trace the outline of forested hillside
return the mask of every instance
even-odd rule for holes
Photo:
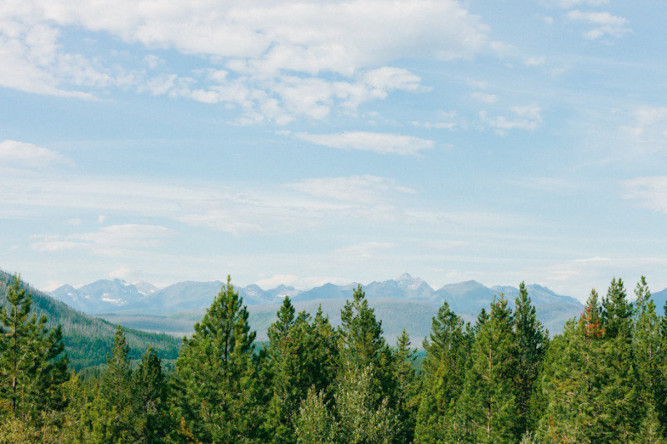
[[[104,373],[83,383],[67,376],[67,366],[61,358],[58,330],[42,330],[26,320],[31,305],[23,300],[19,283],[10,287],[7,297],[10,315],[0,315],[5,331],[0,349],[0,439],[12,442],[204,442],[407,443],[411,442],[530,443],[665,442],[667,418],[667,318],[657,312],[645,279],[635,288],[636,302],[630,303],[623,282],[614,278],[604,298],[593,290],[581,315],[568,321],[563,333],[551,338],[538,319],[527,287],[521,284],[512,308],[503,293],[478,313],[475,322],[466,322],[445,301],[431,321],[431,331],[423,344],[425,355],[420,371],[415,368],[416,351],[406,332],[391,347],[361,285],[340,310],[341,325],[335,329],[322,311],[297,313],[289,297],[285,299],[268,331],[268,344],[260,350],[248,321],[249,312],[229,279],[181,348],[172,374],[165,374],[153,348],[146,349],[137,368],[131,366],[127,332],[118,327]],[[27,355],[14,352],[13,340],[45,347],[26,347],[28,360],[38,366],[24,365]]]
[[[66,352],[69,358],[71,368],[78,369],[101,364],[106,362],[106,357],[113,345],[113,341],[116,325],[100,319],[79,312],[22,282],[21,286],[26,288],[32,299],[32,310],[37,316],[46,315],[50,326],[61,325]],[[132,359],[138,359],[148,346],[152,346],[160,358],[174,360],[177,355],[181,340],[168,335],[149,333],[131,329],[126,329],[126,335],[128,344],[130,348],[129,355]],[[7,301],[5,296],[8,286],[12,284],[14,277],[0,270],[0,305],[7,307]]]

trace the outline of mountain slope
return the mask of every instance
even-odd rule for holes
[[[665,313],[664,308],[665,308],[665,304],[667,304],[667,289],[662,290],[662,291],[655,293],[652,294],[653,300],[656,306],[656,312],[661,315]]]
[[[106,363],[106,356],[112,347],[116,326],[104,320],[87,315],[73,309],[64,303],[56,300],[22,282],[33,301],[32,312],[38,316],[46,315],[50,326],[60,324],[62,328],[65,350],[70,360],[70,366],[76,370],[86,367]],[[162,359],[176,359],[181,342],[179,339],[167,335],[143,332],[127,328],[125,332],[130,351],[130,357],[137,360],[148,346],[152,346]],[[7,287],[13,283],[13,276],[0,270],[0,305],[7,306],[6,293]]]

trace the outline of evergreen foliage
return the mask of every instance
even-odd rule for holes
[[[535,405],[537,401],[533,396],[537,379],[544,356],[548,342],[548,333],[537,319],[535,309],[529,296],[524,281],[519,286],[520,293],[515,302],[514,327],[518,354],[515,380],[517,401],[518,415],[516,419],[518,431],[521,436],[529,429],[533,429],[534,425],[529,422],[536,416]]]
[[[190,338],[184,338],[173,375],[165,372],[157,351],[148,347],[136,363],[126,330],[117,328],[104,366],[80,375],[69,372],[59,329],[31,313],[31,297],[17,279],[7,288],[6,302],[0,314],[0,442],[90,442],[95,443],[220,442],[341,443],[529,443],[666,442],[667,317],[657,313],[644,277],[635,288],[636,301],[629,303],[622,280],[614,278],[602,302],[593,290],[580,317],[567,322],[563,333],[551,339],[536,318],[534,305],[523,283],[513,312],[501,293],[487,309],[481,311],[474,326],[467,324],[444,302],[433,318],[429,337],[424,341],[424,357],[420,371],[406,331],[391,348],[383,337],[382,327],[359,286],[341,312],[341,326],[335,329],[319,309],[313,317],[305,312],[297,314],[289,298],[285,298],[265,344],[256,345],[243,302],[228,279]]]
[[[64,410],[67,402],[64,392],[64,385],[69,376],[67,369],[68,361],[66,356],[62,355],[63,349],[61,329],[57,327],[46,329],[47,319],[44,315],[39,318],[31,314],[32,299],[20,285],[19,277],[15,276],[13,284],[9,287],[6,296],[9,307],[3,307],[0,313],[0,320],[2,324],[0,328],[0,417],[12,419],[39,426],[51,413]]]
[[[466,365],[470,352],[470,343],[469,338],[464,329],[464,321],[451,310],[446,300],[432,321],[432,328],[429,338],[425,339],[423,344],[426,354],[422,365],[423,383],[416,427],[416,436],[420,442],[434,442],[447,436],[451,437],[455,436],[455,432],[451,430],[455,407],[462,390],[466,372]]]
[[[258,440],[265,436],[263,425],[266,398],[265,387],[259,376],[259,367],[264,354],[254,355],[255,332],[251,332],[247,321],[248,312],[229,278],[201,321],[195,324],[195,331],[191,338],[185,338],[176,363],[175,385],[177,414],[182,420],[181,436],[190,435],[201,442],[238,442],[245,439]]]
[[[465,439],[480,443],[516,442],[520,436],[519,431],[517,393],[515,382],[518,362],[518,351],[512,313],[502,293],[492,304],[489,316],[478,328],[471,354],[471,365],[467,373],[462,393],[457,406],[461,418],[464,422],[458,427]]]

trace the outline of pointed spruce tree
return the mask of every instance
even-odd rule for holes
[[[134,405],[134,394],[132,382],[132,371],[129,356],[129,347],[126,341],[123,327],[118,326],[114,338],[113,346],[107,357],[107,364],[98,386],[91,423],[92,429],[88,440],[100,442],[126,442],[135,440],[134,427],[135,414]]]
[[[548,342],[548,333],[537,318],[536,311],[529,296],[524,281],[519,286],[520,293],[515,302],[514,325],[518,352],[515,384],[516,388],[518,415],[516,419],[520,435],[529,430],[534,430],[538,414],[531,401],[536,387],[536,383]]]
[[[466,363],[469,357],[470,343],[465,332],[463,319],[453,312],[445,300],[432,321],[431,332],[428,338],[424,339],[423,346],[426,353],[422,365],[423,383],[416,427],[416,437],[419,442],[434,442],[456,435],[452,430],[455,406],[460,396],[466,372]]]
[[[519,438],[516,419],[518,412],[516,388],[514,382],[516,375],[518,352],[514,330],[512,312],[502,294],[493,301],[488,319],[481,324],[476,335],[471,355],[471,367],[467,372],[463,390],[457,406],[457,414],[463,416],[467,430],[459,433],[459,439],[482,443],[516,442]]]
[[[13,418],[40,427],[44,417],[51,412],[62,411],[66,406],[67,402],[64,392],[64,385],[69,378],[67,357],[62,354],[64,349],[60,325],[48,330],[46,316],[41,316],[38,320],[35,315],[30,316],[32,300],[19,278],[15,276],[12,284],[8,286],[5,294],[6,304],[0,312],[0,399],[1,411]]]
[[[207,442],[236,442],[246,440],[260,440],[265,438],[264,421],[265,404],[267,400],[266,386],[260,378],[258,357],[253,354],[255,333],[251,331],[248,322],[248,312],[229,278],[201,320],[195,324],[193,336],[185,338],[177,360],[174,381],[176,413],[181,423],[178,433],[182,437]]]
[[[411,342],[407,332],[404,328],[397,341],[396,347],[393,351],[394,357],[394,377],[396,380],[396,391],[394,398],[396,401],[396,410],[400,427],[398,431],[396,439],[401,442],[413,442],[416,428],[417,412],[419,405],[419,382],[415,367],[416,353],[418,349],[411,348]]]
[[[133,424],[136,442],[151,443],[165,441],[173,427],[168,408],[168,385],[162,370],[161,362],[153,348],[149,347],[143,355],[138,367],[132,376],[132,383],[135,415]]]
[[[639,387],[632,344],[632,317],[633,311],[632,304],[628,301],[625,289],[621,279],[613,279],[602,305],[602,324],[605,330],[604,343],[607,381],[602,388],[601,396],[605,404],[605,414],[609,425],[614,431],[614,438],[626,441],[631,439],[638,430],[642,417],[642,412],[637,406]]]
[[[377,320],[374,313],[374,309],[370,308],[364,292],[360,285],[354,291],[352,302],[348,300],[341,311],[341,325],[339,329],[339,346],[342,372],[352,372],[358,375],[364,372],[370,377],[371,389],[371,396],[375,396],[378,406],[383,398],[393,395],[396,382],[392,372],[392,357],[391,350],[383,337],[382,322]],[[390,405],[394,406],[394,399],[389,399]]]

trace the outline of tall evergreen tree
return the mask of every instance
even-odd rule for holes
[[[391,350],[383,336],[382,323],[375,318],[374,310],[368,306],[364,291],[360,285],[354,291],[352,302],[348,300],[341,311],[341,325],[339,331],[339,337],[341,361],[341,371],[346,372],[351,371],[356,375],[366,372],[370,375],[371,392],[375,398],[378,405],[383,397],[391,397],[394,393],[396,381],[392,372],[392,357]],[[389,399],[390,405],[394,406],[394,399]]]
[[[171,431],[172,427],[167,404],[168,398],[168,385],[162,370],[161,362],[153,348],[149,347],[143,355],[137,370],[133,373],[132,382],[135,416],[133,425],[135,430],[136,442],[151,443],[164,441]]]
[[[269,344],[268,356],[272,374],[272,397],[269,410],[269,424],[273,442],[293,442],[296,438],[294,431],[294,421],[300,405],[311,388],[317,392],[327,389],[333,378],[325,375],[333,373],[333,369],[328,370],[324,367],[330,363],[327,354],[333,350],[327,350],[327,338],[320,335],[320,329],[327,330],[320,311],[318,320],[311,324],[310,316],[304,311],[297,316],[289,298],[286,297],[277,315],[277,320],[268,329]],[[331,342],[330,346],[335,346],[335,342]]]
[[[608,430],[600,414],[603,410],[603,404],[599,394],[603,379],[599,371],[604,365],[604,345],[603,340],[605,332],[601,320],[597,293],[593,290],[587,301],[585,308],[578,322],[568,321],[562,334],[556,337],[549,347],[545,361],[543,379],[541,388],[542,397],[545,401],[545,411],[540,421],[538,435],[544,442],[603,442]]]
[[[98,442],[127,442],[135,440],[134,427],[135,416],[134,403],[134,393],[132,383],[132,371],[129,356],[129,347],[122,327],[118,326],[114,338],[114,344],[107,358],[107,364],[98,386],[96,398],[94,402],[91,421],[92,430],[88,440]]]
[[[417,412],[419,405],[419,381],[415,370],[416,350],[411,348],[411,342],[407,332],[404,328],[402,333],[397,340],[397,344],[394,353],[394,377],[396,380],[396,394],[393,396],[396,401],[396,410],[398,417],[399,428],[396,439],[400,442],[413,442],[416,428]]]
[[[608,417],[608,424],[615,432],[614,436],[618,439],[626,441],[631,439],[638,429],[642,414],[641,409],[637,409],[637,404],[639,389],[632,344],[632,304],[628,302],[622,279],[613,279],[603,302],[602,315],[602,324],[605,329],[605,356],[607,379],[602,389],[601,397],[605,402],[605,413]]]
[[[6,299],[9,307],[0,310],[0,320],[2,324],[0,328],[0,403],[3,411],[13,417],[25,422],[39,424],[44,414],[55,411],[61,411],[66,405],[63,387],[69,377],[67,366],[67,357],[62,355],[64,348],[60,326],[50,329],[46,327],[47,319],[45,315],[37,319],[35,315],[30,316],[32,300],[20,283],[19,277],[15,276],[12,285],[7,288]]]
[[[466,366],[470,351],[470,344],[464,328],[464,321],[450,309],[448,304],[445,300],[432,321],[431,334],[424,340],[423,345],[426,354],[422,364],[423,382],[416,428],[416,437],[419,442],[433,442],[445,439],[446,436],[452,437],[454,433],[451,429],[455,404],[459,399],[465,378]]]
[[[185,339],[177,360],[175,378],[176,412],[182,419],[181,436],[191,436],[195,439],[206,442],[237,442],[247,440],[258,440],[265,437],[264,422],[265,403],[267,399],[266,387],[259,377],[259,358],[253,355],[255,332],[251,332],[248,322],[248,312],[229,278],[200,322],[195,324],[195,333],[189,338]]]
[[[544,356],[548,339],[548,333],[537,318],[535,309],[529,296],[524,281],[519,286],[520,293],[515,302],[514,324],[518,356],[516,372],[516,379],[518,415],[516,419],[517,425],[521,436],[526,430],[534,428],[537,414],[531,402],[535,389],[536,382]]]
[[[637,383],[631,360],[632,354],[630,339],[630,312],[621,280],[613,280],[602,308],[598,307],[598,294],[593,290],[577,325],[570,322],[554,347],[554,353],[549,352],[547,367],[543,389],[548,404],[540,425],[540,435],[543,439],[565,442],[628,442],[636,436],[643,409],[637,409]]]
[[[517,393],[514,382],[516,374],[518,352],[514,330],[512,313],[503,294],[493,300],[489,317],[479,327],[471,353],[471,367],[467,373],[462,393],[457,406],[458,413],[463,416],[467,429],[460,438],[480,443],[516,442],[519,437],[516,420],[518,411],[517,400]]]
[[[633,304],[632,329],[632,353],[637,379],[637,405],[644,410],[642,422],[651,421],[651,417],[666,419],[663,404],[667,391],[661,369],[666,357],[660,332],[660,318],[657,314],[646,279],[643,275],[635,289],[636,300]],[[664,427],[658,426],[655,431],[661,432]],[[646,428],[640,425],[640,429]]]

